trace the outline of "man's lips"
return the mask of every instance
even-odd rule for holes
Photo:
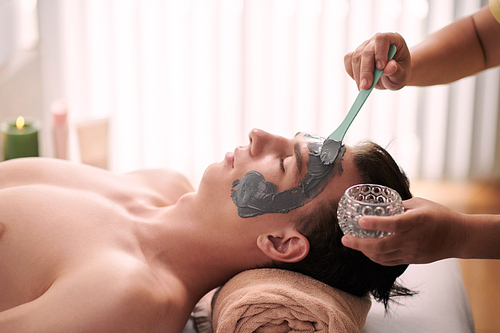
[[[229,165],[231,165],[232,168],[234,168],[234,153],[232,152],[227,152],[225,156],[225,158]]]

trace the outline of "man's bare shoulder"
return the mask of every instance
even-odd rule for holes
[[[46,158],[24,158],[20,159],[16,159],[0,162],[0,187],[8,187],[12,184],[32,183],[34,179],[39,179],[46,176],[50,177],[54,171],[55,174],[60,167],[55,167],[59,164],[54,160]]]
[[[125,174],[124,177],[134,181],[155,191],[161,195],[167,195],[175,202],[181,196],[189,192],[193,192],[194,188],[187,178],[179,172],[167,169],[144,169]]]
[[[35,300],[0,313],[0,332],[14,332],[21,329],[28,331],[33,328],[40,332],[97,331],[110,332],[165,332],[166,327],[171,332],[180,332],[190,314],[190,308],[186,307],[186,295],[182,284],[172,275],[164,274],[160,276],[147,264],[127,254],[116,252],[105,255],[98,260],[82,268],[68,272],[58,277],[47,291]],[[58,319],[52,321],[46,318]]]
[[[0,163],[0,189],[15,186],[38,184],[42,183],[75,189],[87,189],[108,194],[112,192],[128,193],[132,195],[147,195],[148,192],[168,204],[173,204],[184,194],[194,191],[193,187],[185,176],[178,172],[166,169],[144,169],[121,175],[105,170],[81,164],[50,158],[22,158],[24,159],[11,160]]]
[[[110,305],[104,311],[117,320],[107,323],[111,328],[115,325],[120,326],[124,329],[135,327],[136,331],[165,332],[166,326],[174,332],[182,330],[192,308],[186,306],[187,292],[184,286],[175,275],[162,270],[156,269],[147,263],[125,253],[109,253],[105,258],[87,271],[83,271],[71,283],[71,276],[68,277],[68,289],[73,284],[77,283],[86,286],[87,292],[83,293],[88,301],[88,294],[92,292],[97,303]],[[88,272],[98,279],[97,283],[90,283],[86,281]],[[106,315],[103,320],[108,320]]]
[[[4,161],[0,163],[0,189],[13,186],[17,186],[37,184],[47,184],[64,186],[72,188],[78,187],[89,182],[118,181],[118,176],[109,171],[86,165],[53,158],[36,157],[34,158],[23,158]]]

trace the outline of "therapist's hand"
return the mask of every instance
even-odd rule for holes
[[[344,63],[346,71],[356,82],[358,89],[367,89],[371,87],[373,80],[373,73],[376,64],[377,69],[385,71],[375,87],[379,89],[383,89],[398,90],[405,86],[410,78],[411,74],[411,56],[405,41],[402,36],[396,33],[379,33],[363,43],[353,52],[348,53],[344,58]],[[387,62],[389,47],[391,44],[395,45],[397,50],[395,55],[391,61]]]
[[[427,263],[451,257],[460,257],[466,234],[466,216],[437,203],[420,198],[413,198],[404,202],[406,213],[388,217],[363,217],[359,220],[359,224],[366,229],[394,232],[394,234],[381,238],[360,238],[347,235],[342,238],[342,243],[346,246],[362,252],[373,261],[386,266],[405,264],[418,264]]]

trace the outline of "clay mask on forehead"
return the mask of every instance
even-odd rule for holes
[[[327,165],[322,163],[320,156],[321,147],[325,139],[320,137],[309,134],[304,134],[303,139],[308,141],[309,155],[309,160],[307,164],[308,171],[303,180],[295,187],[291,189],[277,192],[278,186],[271,182],[266,181],[261,173],[253,170],[246,173],[241,180],[238,179],[233,182],[231,193],[232,199],[238,208],[238,213],[240,217],[251,217],[267,213],[286,213],[293,209],[300,207],[310,201],[323,191],[328,182],[337,174],[342,174],[342,168],[341,161],[345,151],[345,146],[338,142],[338,153],[334,163]]]

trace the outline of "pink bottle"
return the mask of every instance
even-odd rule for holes
[[[67,159],[68,135],[68,130],[67,113],[68,111],[66,103],[62,100],[57,100],[52,103],[50,110],[52,115],[53,127],[54,150],[56,158]]]

